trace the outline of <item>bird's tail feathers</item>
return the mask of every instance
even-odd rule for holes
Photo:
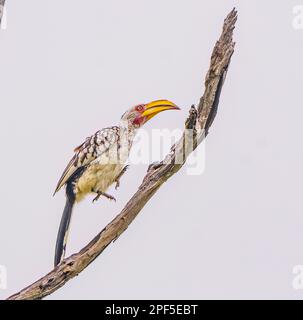
[[[54,265],[56,266],[64,259],[66,248],[67,239],[71,220],[73,207],[75,202],[75,198],[72,186],[72,183],[68,183],[66,187],[66,202],[62,216],[58,232],[56,244],[55,254]]]

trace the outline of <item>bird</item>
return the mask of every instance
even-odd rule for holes
[[[134,139],[139,128],[160,112],[168,110],[181,110],[176,104],[168,100],[162,99],[143,104],[139,104],[132,107],[125,112],[116,126],[109,127],[99,130],[94,134],[86,138],[84,142],[74,149],[74,155],[67,165],[60,178],[55,189],[54,195],[63,187],[65,186],[66,201],[59,227],[56,244],[54,262],[55,267],[64,259],[67,241],[74,205],[84,199],[87,195],[92,194],[96,195],[93,200],[93,202],[97,201],[101,196],[116,201],[114,197],[106,192],[109,187],[115,183],[115,189],[119,188],[121,178],[128,168],[126,164]]]

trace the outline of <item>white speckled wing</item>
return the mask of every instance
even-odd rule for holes
[[[83,143],[74,150],[75,154],[65,169],[55,189],[55,193],[59,191],[64,184],[75,174],[77,170],[88,165],[103,155],[114,145],[119,142],[119,137],[120,133],[119,127],[114,126],[97,131],[95,134],[87,138],[84,143]]]

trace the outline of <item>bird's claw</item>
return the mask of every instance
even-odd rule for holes
[[[106,194],[104,194],[105,197],[112,201],[112,199],[115,203],[116,202],[116,198],[110,195]]]
[[[120,179],[124,173],[125,173],[129,166],[130,165],[126,165],[122,170],[120,174],[118,176],[115,181],[116,182],[115,189],[116,191],[120,186]]]
[[[118,180],[116,180],[115,190],[117,190],[120,186],[120,181]]]
[[[99,192],[95,198],[94,198],[92,202],[94,203],[94,202],[98,201],[101,196],[103,196],[110,200],[112,200],[116,202],[115,196],[114,198],[112,195],[105,193],[101,192],[103,193]]]
[[[92,203],[94,203],[99,200],[99,199],[101,195],[99,193],[92,201]]]

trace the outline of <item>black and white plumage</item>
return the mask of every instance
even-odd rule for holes
[[[121,146],[119,145],[121,129],[117,126],[103,129],[86,139],[84,143],[79,146],[75,149],[75,155],[69,163],[63,173],[56,188],[56,192],[74,176],[73,183],[73,191],[77,202],[83,199],[86,194],[91,193],[105,192],[109,186],[113,183],[116,177],[122,169],[123,165],[124,164],[117,161],[119,156]],[[78,176],[79,170],[81,168],[83,172]],[[130,150],[131,144],[127,148],[128,152]],[[102,179],[99,178],[101,174]]]
[[[64,257],[65,253],[67,239],[73,207],[75,203],[80,201],[88,194],[92,193],[97,195],[94,200],[97,200],[100,196],[104,196],[112,200],[116,199],[106,193],[107,189],[115,182],[119,185],[119,179],[126,169],[125,165],[137,130],[146,122],[159,112],[172,109],[179,109],[176,105],[167,100],[158,100],[147,104],[137,105],[124,113],[118,126],[111,127],[102,129],[86,139],[85,141],[74,150],[75,154],[64,171],[55,189],[55,193],[59,191],[63,186],[66,186],[66,204],[63,213],[57,237],[55,257],[55,265],[59,264]]]

